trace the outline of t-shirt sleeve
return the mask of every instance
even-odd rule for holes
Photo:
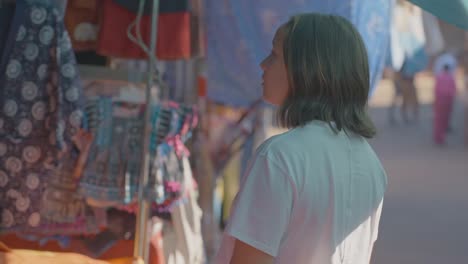
[[[281,241],[287,231],[292,210],[295,198],[295,188],[285,170],[264,154],[257,153],[249,167],[244,177],[234,204],[226,231],[228,235],[272,256],[277,257]]]

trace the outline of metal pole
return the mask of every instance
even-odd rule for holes
[[[148,263],[148,248],[149,250],[148,227],[150,203],[145,197],[144,192],[146,187],[147,187],[149,175],[150,153],[149,147],[150,143],[151,126],[150,122],[151,114],[152,93],[153,81],[156,64],[156,59],[154,53],[156,49],[157,31],[157,22],[159,7],[159,0],[153,0],[153,6],[151,22],[150,53],[149,60],[146,93],[146,103],[144,117],[144,133],[142,152],[142,162],[140,171],[140,175],[138,195],[138,201],[139,205],[136,224],[136,228],[134,248],[134,257],[143,259],[144,263]]]

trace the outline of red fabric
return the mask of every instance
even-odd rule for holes
[[[116,57],[132,59],[143,59],[147,57],[143,50],[129,39],[127,35],[128,26],[135,20],[136,14],[116,4],[111,0],[103,0],[103,12],[100,32],[98,42],[97,52],[102,55]],[[167,13],[159,14],[158,18],[157,41],[156,54],[158,59],[165,60],[188,59],[191,57],[191,30],[190,21],[191,17],[189,12],[178,12],[174,13]],[[151,16],[143,16],[141,22],[141,34],[143,39],[147,46],[149,45],[151,26]]]
[[[31,241],[23,240],[13,235],[0,236],[0,240],[12,249],[25,249],[41,251],[68,252],[78,253],[83,255],[87,255],[87,251],[84,245],[78,240],[72,240],[70,248],[64,249],[59,246],[57,242],[49,242],[45,245],[41,246],[37,243]],[[122,240],[118,242],[108,250],[98,259],[105,260],[132,257],[134,244],[132,240]],[[164,264],[165,262],[161,243],[162,239],[161,234],[157,234],[151,239],[149,264]]]

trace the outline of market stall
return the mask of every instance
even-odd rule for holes
[[[162,74],[157,68],[165,64],[156,60],[190,60],[195,54],[190,38],[194,31],[191,22],[194,17],[187,1],[141,1],[98,1],[70,0],[66,6],[64,1],[42,0],[1,1],[1,11],[10,15],[2,29],[2,53],[1,68],[7,73],[1,76],[1,94],[0,161],[1,239],[8,247],[25,248],[30,240],[34,244],[48,244],[40,250],[46,250],[51,241],[56,241],[63,251],[75,251],[96,258],[104,258],[115,246],[114,253],[107,256],[114,258],[135,256],[156,263],[202,263],[204,258],[203,245],[200,230],[201,212],[196,201],[196,186],[189,160],[189,152],[185,145],[198,123],[198,111],[193,105],[170,100]],[[91,61],[94,66],[76,64],[77,60]],[[149,240],[154,240],[152,254],[150,259]],[[130,247],[134,254],[128,254]]]
[[[209,256],[216,250],[216,234],[226,219],[241,174],[252,148],[264,139],[273,118],[258,110],[265,109],[260,99],[260,69],[257,65],[270,48],[271,39],[276,27],[294,13],[309,11],[338,14],[347,18],[358,27],[368,47],[372,88],[376,87],[384,65],[388,43],[393,2],[368,0],[358,4],[348,0],[326,1],[298,1],[276,0],[268,3],[247,1],[185,0],[136,1],[126,0],[24,0],[10,1],[2,0],[0,7],[0,19],[5,27],[0,28],[1,70],[7,73],[0,78],[1,113],[0,134],[0,196],[2,215],[0,240],[11,248],[75,252],[101,259],[140,257],[154,263],[201,263],[205,258],[205,245]],[[204,61],[205,41],[204,24],[206,28],[207,53]],[[218,189],[223,189],[225,197],[219,198]]]

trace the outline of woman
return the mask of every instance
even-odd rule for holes
[[[356,264],[369,263],[373,244],[376,239],[383,197],[386,186],[386,176],[379,160],[365,139],[374,137],[375,129],[366,112],[369,87],[369,74],[367,53],[360,35],[349,22],[338,16],[314,14],[305,14],[296,16],[279,28],[274,39],[272,52],[261,64],[263,71],[263,97],[267,101],[279,107],[279,120],[289,131],[268,140],[259,147],[244,177],[215,263],[249,264],[278,263],[315,263],[320,264],[333,263],[351,263]]]

